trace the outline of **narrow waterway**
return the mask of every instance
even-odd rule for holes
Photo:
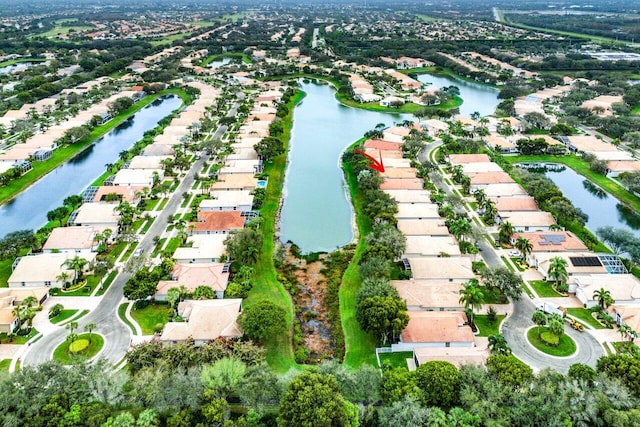
[[[417,77],[420,82],[427,83],[439,88],[455,85],[460,91],[460,96],[463,100],[463,104],[459,108],[461,115],[468,117],[474,112],[478,112],[482,116],[486,116],[494,114],[496,108],[500,101],[498,97],[499,90],[491,86],[454,78],[444,75],[421,74]]]
[[[346,107],[336,101],[333,90],[329,85],[302,84],[301,88],[307,95],[295,109],[289,156],[289,163],[287,167],[280,224],[280,238],[283,242],[292,241],[300,247],[302,252],[331,251],[350,242],[353,238],[353,210],[347,195],[347,191],[340,163],[340,157],[343,150],[379,123],[384,123],[388,126],[406,119],[411,121],[413,116],[407,115],[381,113]]]
[[[120,151],[129,149],[146,131],[154,128],[160,120],[168,115],[181,104],[181,98],[171,95],[156,100],[119,125],[73,159],[58,167],[6,204],[0,206],[0,238],[10,232],[25,229],[37,229],[47,222],[46,215],[49,210],[61,205],[64,199],[70,195],[79,194],[105,171],[105,165],[117,161]]]
[[[551,170],[547,169],[544,174],[552,180],[569,200],[589,216],[586,226],[595,233],[598,228],[608,226],[625,229],[640,237],[640,215],[619,202],[617,199],[570,168],[564,167]]]

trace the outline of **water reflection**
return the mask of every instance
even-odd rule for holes
[[[605,199],[609,196],[608,195],[603,189],[594,184],[588,180],[584,179],[582,183],[585,189],[591,194],[600,199]]]

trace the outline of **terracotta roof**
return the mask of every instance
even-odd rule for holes
[[[526,197],[496,197],[491,199],[494,203],[497,210],[500,211],[535,211],[539,210],[534,198],[525,196]]]
[[[529,240],[533,247],[532,252],[573,251],[584,251],[588,250],[587,246],[578,238],[572,233],[568,231],[536,231],[538,232],[515,233],[512,237],[513,242],[518,239],[516,238],[522,237]]]
[[[408,311],[409,322],[401,335],[401,339],[403,343],[445,343],[449,342],[460,343],[472,343],[474,340],[474,335],[471,329],[468,325],[464,325],[466,318],[463,312],[458,312],[452,311],[448,312]]]
[[[450,154],[449,158],[451,165],[470,163],[487,163],[491,161],[488,155],[484,154]]]
[[[242,211],[198,211],[198,222],[193,222],[189,223],[189,228],[196,232],[207,231],[225,231],[241,229],[244,227],[245,219],[242,215]]]
[[[381,150],[397,151],[401,151],[402,144],[397,142],[393,142],[381,140],[369,139],[363,144],[364,148],[369,148]]]
[[[390,179],[386,179],[380,186],[381,190],[403,189],[408,190],[419,190],[423,189],[423,181],[417,178],[399,179],[392,178]]]

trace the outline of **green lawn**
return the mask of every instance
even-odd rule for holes
[[[499,334],[499,326],[506,316],[504,315],[497,315],[496,321],[491,324],[488,320],[488,315],[483,315],[477,314],[473,316],[474,322],[480,332],[478,336],[482,337],[486,337]]]
[[[262,231],[264,237],[263,244],[259,259],[255,266],[255,281],[247,299],[242,303],[247,307],[263,300],[267,300],[284,308],[287,314],[288,333],[272,337],[265,342],[266,358],[270,366],[277,371],[284,372],[296,367],[291,344],[291,331],[293,319],[293,305],[289,294],[278,280],[273,260],[275,235],[275,222],[282,193],[287,157],[286,153],[273,159],[266,166],[264,172],[269,178],[269,185],[267,186],[264,203],[259,213],[263,220]],[[289,113],[284,120],[285,125],[283,139],[288,147],[292,123],[292,116],[294,108],[304,97],[305,93],[298,90],[289,103]]]
[[[567,308],[567,313],[573,316],[596,329],[608,329],[602,325],[591,315],[591,311],[584,308]]]
[[[122,113],[118,115],[108,122],[93,129],[89,137],[76,143],[64,146],[54,150],[52,157],[48,160],[43,162],[32,162],[32,169],[17,179],[11,180],[7,186],[0,188],[0,204],[6,203],[28,187],[60,165],[66,162],[85,149],[90,146],[98,139],[126,120],[128,118],[161,96],[169,94],[175,94],[181,97],[185,103],[189,97],[183,90],[173,88],[161,91],[155,94],[147,96]]]
[[[150,211],[154,210],[161,199],[157,198],[155,199],[151,198],[146,200],[145,211]]]
[[[45,32],[32,35],[34,36],[45,37],[45,38],[58,36],[59,34],[66,35],[72,30],[76,32],[79,32],[95,28],[91,26],[77,25],[74,26],[57,26]]]
[[[361,213],[363,202],[363,197],[357,186],[356,178],[348,165],[343,164],[346,180],[348,184],[352,203],[355,211],[359,238],[355,253],[349,266],[344,274],[339,294],[341,319],[345,338],[345,365],[354,368],[364,364],[375,365],[377,362],[375,356],[376,340],[369,334],[362,330],[355,316],[356,300],[356,295],[361,285],[358,267],[360,259],[366,247],[365,236],[371,232],[372,226],[368,218]],[[351,146],[357,145],[363,140],[359,140]]]
[[[75,315],[78,311],[77,309],[64,309],[60,314],[54,317],[49,319],[51,323],[56,324],[61,322]]]
[[[87,361],[97,355],[104,345],[104,338],[100,335],[92,332],[89,347],[81,354],[73,355],[68,352],[70,342],[66,340],[55,349],[53,355],[53,359],[65,365],[70,365]],[[84,339],[89,340],[90,334],[88,333],[78,334],[77,340]]]
[[[100,296],[104,294],[111,284],[115,278],[117,276],[118,272],[117,270],[112,270],[109,274],[104,281],[102,286],[100,290],[96,293],[96,296]]]
[[[0,287],[8,287],[8,280],[12,273],[12,265],[15,259],[8,259],[0,261]]]
[[[406,360],[413,358],[413,352],[408,351],[406,352],[399,352],[383,353],[379,354],[380,363],[381,365],[385,362],[388,362],[392,367],[397,368],[404,367],[402,368],[407,368],[407,364]]]
[[[127,308],[130,303],[122,303],[118,308],[118,315],[121,320],[131,329],[133,335],[136,335],[136,329],[132,323],[128,320],[125,314]]]
[[[170,319],[172,314],[172,308],[167,304],[149,304],[148,306],[140,309],[131,309],[131,317],[138,323],[144,335],[151,335],[155,332],[156,326],[160,324],[164,326]]]
[[[0,68],[1,68],[25,62],[44,62],[48,60],[44,58],[17,58],[19,59],[14,59],[2,62],[0,62]]]
[[[555,347],[548,345],[538,338],[538,327],[532,327],[527,333],[527,337],[530,343],[537,349],[545,353],[553,356],[564,357],[574,354],[577,348],[576,343],[567,334],[563,334],[560,338],[559,345]],[[548,327],[542,327],[541,332],[543,333],[548,331]]]
[[[24,344],[32,338],[38,334],[38,332],[35,328],[31,328],[31,330],[28,335],[23,336],[17,335],[16,334],[14,338],[10,343],[15,344]],[[6,333],[0,333],[0,343],[9,343],[9,339]]]
[[[158,242],[158,244],[154,249],[151,255],[152,258],[154,258],[158,255],[166,240],[166,238],[161,238]]]
[[[169,253],[173,254],[178,247],[180,246],[181,242],[180,238],[174,237],[170,239],[164,250],[165,251]]]
[[[11,363],[12,359],[4,359],[0,360],[0,371],[8,371]]]
[[[530,281],[529,284],[533,289],[538,296],[542,298],[562,297],[563,295],[557,292],[552,288],[552,284],[550,282],[540,281]]]

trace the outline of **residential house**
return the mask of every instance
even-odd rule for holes
[[[608,291],[613,299],[618,304],[636,304],[640,307],[640,280],[631,274],[612,274],[602,273],[600,274],[574,274],[571,281],[575,286],[575,293],[577,298],[588,308],[598,305],[598,299],[594,294],[601,289]],[[574,286],[570,286],[570,291],[574,290]]]
[[[253,196],[250,191],[244,190],[238,191],[213,191],[209,194],[214,198],[202,200],[199,206],[199,211],[220,211],[237,210],[246,212],[251,211],[253,203]]]
[[[181,264],[188,263],[215,263],[220,261],[221,256],[225,253],[226,247],[224,242],[227,237],[227,234],[194,234],[188,238],[187,243],[191,246],[177,248],[173,256],[176,262]]]
[[[197,217],[198,221],[189,223],[189,232],[191,235],[198,234],[226,234],[233,230],[239,230],[244,228],[245,220],[241,211],[235,210],[237,211],[199,211]]]
[[[392,280],[391,284],[398,292],[401,298],[406,301],[407,307],[409,311],[417,311],[421,310],[434,311],[462,311],[463,307],[460,301],[460,291],[463,287],[461,283],[444,282],[410,279],[412,280]]]
[[[406,236],[406,248],[404,252],[404,257],[415,256],[423,256],[427,257],[442,256],[456,256],[461,255],[458,243],[456,241],[452,236],[448,235],[444,236]]]
[[[402,333],[400,338],[400,342],[392,345],[393,351],[409,351],[423,347],[474,347],[475,345],[473,332],[470,326],[466,324],[467,319],[464,312],[456,311],[433,312],[431,311],[408,311],[409,322]]]
[[[178,304],[178,313],[184,321],[180,322],[170,322],[166,324],[159,340],[165,343],[182,343],[192,339],[196,345],[201,345],[221,337],[230,338],[238,338],[242,336],[243,332],[237,321],[242,309],[242,299],[218,299],[214,300],[187,300]]]
[[[177,263],[174,267],[171,274],[171,280],[163,280],[158,283],[155,299],[162,301],[166,300],[167,293],[169,289],[184,286],[190,294],[199,286],[203,285],[211,287],[218,299],[224,298],[224,292],[228,284],[229,272],[228,265],[221,263],[203,263],[183,264]]]
[[[98,232],[94,227],[86,226],[73,226],[69,227],[60,227],[54,228],[44,244],[42,249],[44,253],[60,252],[77,253],[88,253],[94,251],[97,247],[97,243],[94,239]]]
[[[106,228],[117,229],[120,216],[117,210],[118,203],[101,203],[84,203],[70,216],[70,223],[83,226],[93,226],[99,228]]]
[[[420,220],[410,219],[405,220],[397,220],[397,228],[406,236],[448,236],[449,232],[443,219],[424,219]]]
[[[554,218],[550,213],[543,211],[522,211],[518,212],[498,212],[498,223],[510,222],[516,232],[541,231],[549,231],[556,223]]]
[[[406,259],[411,270],[412,276],[416,280],[421,279],[437,281],[461,282],[465,282],[475,277],[471,265],[471,259],[465,256],[445,257],[419,257],[413,256]]]
[[[68,275],[67,281],[72,281],[76,273],[65,265],[67,260],[72,258],[77,254],[69,253],[43,253],[41,254],[25,256],[16,259],[13,265],[13,270],[11,275],[8,280],[8,286],[12,288],[17,287],[48,287],[52,286],[57,287],[62,286],[61,274],[64,273]],[[90,262],[95,259],[95,253],[81,253],[77,255]]]

